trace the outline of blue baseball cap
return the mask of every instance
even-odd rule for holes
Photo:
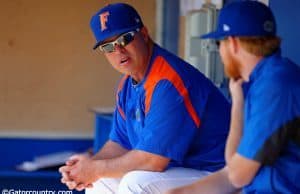
[[[127,4],[123,3],[117,3],[113,4],[110,4],[106,6],[99,10],[96,14],[91,17],[90,26],[96,39],[96,43],[93,49],[95,49],[105,40],[114,36],[120,35],[127,32],[143,27],[143,23],[140,16],[135,9],[131,6]]]
[[[204,39],[207,38],[218,39],[222,39],[229,36],[272,36],[276,35],[276,23],[272,11],[264,4],[260,2],[251,0],[242,0],[238,1],[235,1],[224,6],[221,10],[219,15],[219,19],[216,31],[206,34],[205,34],[200,37]]]

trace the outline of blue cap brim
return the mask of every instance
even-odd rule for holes
[[[213,31],[215,32],[208,33],[200,36],[201,39],[222,39],[225,35],[222,33],[217,32],[219,31]]]

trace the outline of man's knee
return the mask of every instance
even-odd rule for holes
[[[106,194],[113,194],[117,193],[118,187],[120,181],[119,179],[109,178],[102,178],[93,183],[93,188],[89,188],[85,189],[85,193],[88,194],[97,194],[101,193]]]

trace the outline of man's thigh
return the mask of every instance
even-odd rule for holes
[[[93,189],[87,189],[86,194],[103,193],[111,194],[109,193],[128,194],[159,194],[169,189],[185,185],[190,184],[211,173],[208,172],[185,168],[171,168],[163,172],[139,171],[133,171],[126,174],[121,180],[109,179],[102,179],[96,182]]]
[[[170,189],[185,185],[190,184],[210,174],[209,172],[185,168],[171,168],[166,171],[162,172],[136,171],[130,172],[123,177],[120,183],[118,193],[121,194],[133,194],[131,193],[140,194],[160,194]]]

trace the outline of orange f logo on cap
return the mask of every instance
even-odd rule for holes
[[[106,28],[107,30],[107,28],[106,24],[108,20],[109,12],[107,12],[109,11],[105,12],[101,14],[100,15],[101,29],[101,31],[104,31]]]

